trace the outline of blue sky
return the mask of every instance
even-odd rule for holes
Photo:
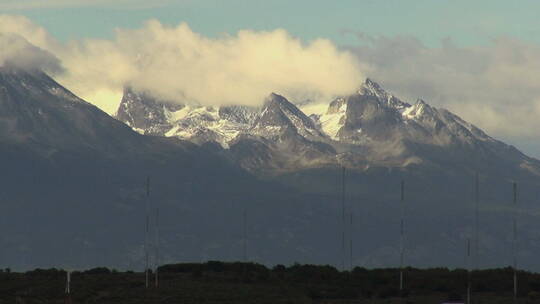
[[[181,0],[157,2],[156,6],[143,5],[137,0],[124,0],[117,4],[92,4],[84,0],[61,1],[57,0],[38,1],[32,0],[0,0],[0,8],[6,12],[24,15],[46,28],[55,36],[63,40],[85,37],[107,38],[112,36],[114,27],[132,28],[140,27],[146,19],[155,18],[166,24],[174,25],[185,20],[196,31],[209,36],[216,36],[225,32],[234,33],[240,29],[270,30],[277,28],[285,28],[295,36],[308,40],[320,37],[330,38],[340,46],[356,42],[356,37],[347,32],[362,32],[372,35],[413,35],[431,47],[439,44],[441,40],[450,37],[459,45],[483,44],[495,37],[507,35],[535,42],[540,42],[540,29],[537,15],[540,10],[540,1],[522,0],[517,6],[514,2],[500,0],[480,1],[448,0],[349,0],[331,1],[315,0],[305,1],[275,0],[270,1],[250,0]]]

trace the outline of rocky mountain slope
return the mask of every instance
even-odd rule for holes
[[[161,101],[145,93],[137,93],[130,88],[126,88],[119,108],[116,117],[141,134],[175,137],[199,143],[212,141],[220,143],[224,147],[228,147],[228,143],[239,134],[247,130],[254,123],[256,115],[256,109],[243,106],[231,106],[218,108],[185,104],[181,105],[165,101]]]
[[[436,108],[421,100],[413,104],[405,102],[382,89],[380,85],[367,78],[357,93],[337,98],[329,103],[325,111],[308,116],[284,97],[273,93],[266,99],[260,108],[252,108],[235,106],[218,108],[180,105],[157,101],[142,94],[136,95],[130,89],[125,94],[116,117],[141,133],[182,138],[199,144],[211,141],[218,142],[224,149],[229,149],[238,162],[250,170],[291,170],[341,165],[362,170],[370,166],[403,167],[414,165],[435,166],[471,166],[472,170],[489,169],[487,163],[499,162],[500,166],[527,174],[540,175],[540,162],[525,155],[513,147],[494,139],[478,128],[445,109]],[[227,116],[223,112],[236,114]],[[146,109],[134,111],[129,109]]]
[[[83,268],[97,265],[140,270],[144,264],[144,224],[147,212],[151,215],[152,236],[155,231],[155,213],[159,207],[160,261],[240,260],[243,252],[243,215],[245,209],[249,259],[266,264],[290,264],[294,262],[341,265],[341,236],[354,243],[353,264],[368,267],[395,266],[398,260],[401,180],[406,181],[406,264],[418,266],[463,267],[465,247],[473,225],[472,182],[477,171],[481,186],[481,267],[507,266],[509,260],[511,181],[519,182],[520,265],[527,269],[540,269],[538,235],[538,161],[491,137],[447,111],[419,102],[413,105],[401,101],[368,80],[357,93],[334,100],[321,112],[309,116],[282,96],[271,94],[259,108],[233,106],[214,108],[190,104],[176,105],[127,88],[118,116],[124,124],[77,97],[42,72],[0,67],[0,267],[18,269],[45,267]],[[354,225],[343,225],[343,205],[347,216],[354,217]],[[145,190],[146,176],[151,176],[150,197]],[[343,184],[341,166],[348,167]]]

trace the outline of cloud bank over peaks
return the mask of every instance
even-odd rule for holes
[[[196,102],[209,105],[232,104],[259,105],[270,92],[276,92],[295,100],[329,100],[332,96],[352,93],[363,80],[362,68],[355,56],[348,52],[337,49],[329,40],[319,39],[306,43],[292,36],[286,30],[261,31],[243,30],[233,35],[223,35],[214,39],[194,32],[185,22],[173,27],[163,25],[158,20],[150,20],[140,29],[117,29],[114,38],[110,40],[98,39],[75,40],[62,44],[25,18],[0,15],[1,31],[14,32],[57,56],[65,69],[64,73],[56,76],[57,80],[82,97],[111,113],[117,108],[124,86],[130,86],[168,100],[180,102]]]

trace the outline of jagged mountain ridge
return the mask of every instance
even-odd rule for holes
[[[144,92],[136,92],[130,88],[126,88],[116,116],[117,119],[125,123],[141,134],[174,137],[191,141],[200,144],[211,141],[217,142],[224,147],[241,132],[250,128],[255,118],[256,109],[244,106],[231,106],[219,107],[202,106],[194,104],[180,104],[159,100]]]
[[[155,117],[170,117],[167,123],[169,130],[164,129],[158,134],[152,131],[159,128],[159,123],[152,124],[145,120],[134,128],[142,133],[177,137],[199,143],[215,141],[231,151],[235,158],[246,167],[253,170],[258,167],[287,169],[342,165],[359,168],[374,166],[440,165],[445,162],[464,166],[468,160],[488,159],[492,162],[499,161],[537,174],[540,170],[538,161],[528,157],[513,147],[496,140],[478,128],[445,109],[435,108],[421,99],[412,105],[385,91],[381,86],[367,78],[358,91],[354,94],[337,98],[329,103],[326,111],[308,116],[284,97],[273,93],[266,99],[260,108],[235,106],[217,108],[198,106],[193,107],[181,106],[182,115],[170,114],[169,106],[160,106],[161,112]],[[129,124],[129,120],[122,118],[133,114],[126,113],[127,105],[139,102],[137,98],[125,98],[121,103],[117,117]],[[241,114],[234,117],[221,115],[224,109]],[[249,153],[250,144],[256,153]],[[234,144],[242,147],[233,148]]]

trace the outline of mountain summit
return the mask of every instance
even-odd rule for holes
[[[79,98],[41,71],[37,70],[26,70],[8,67],[0,67],[0,138],[4,143],[19,144],[24,144],[38,148],[47,154],[61,149],[70,150],[86,148],[105,153],[111,153],[123,146],[129,146],[135,144],[141,140],[139,136],[123,124],[115,120],[94,106]]]
[[[252,135],[259,135],[268,138],[277,138],[287,132],[296,134],[308,139],[322,139],[324,136],[315,125],[314,122],[299,109],[284,97],[278,94],[272,93],[265,100],[262,108],[253,126],[249,131]]]
[[[357,168],[365,165],[399,167],[413,165],[442,166],[474,166],[495,162],[505,166],[535,174],[540,172],[538,161],[528,157],[514,148],[494,139],[478,128],[447,110],[434,107],[422,100],[410,104],[387,92],[377,83],[368,78],[355,94],[339,97],[330,102],[325,113],[308,116],[284,97],[273,93],[266,98],[260,108],[238,107],[225,107],[217,108],[198,106],[175,105],[175,109],[171,111],[171,105],[141,95],[135,99],[129,90],[124,96],[117,117],[131,126],[134,116],[141,122],[133,128],[144,134],[179,137],[199,144],[210,141],[216,141],[232,152],[242,150],[241,156],[234,155],[242,163],[254,163],[267,168],[304,168],[336,165],[340,155],[347,154],[348,161],[340,164]],[[266,162],[263,166],[261,158],[256,162],[241,160],[247,155],[246,140],[258,142],[256,151],[265,150]],[[241,144],[243,149],[231,149],[235,144]],[[151,117],[140,113],[151,113]],[[298,155],[305,159],[300,161]]]

